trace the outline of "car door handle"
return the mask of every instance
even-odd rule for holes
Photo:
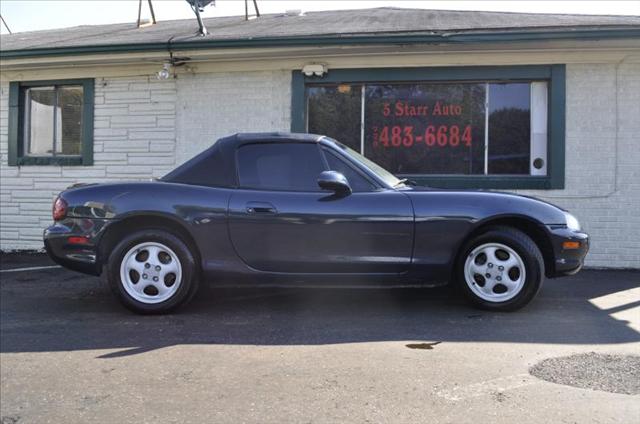
[[[246,212],[254,214],[254,213],[273,214],[277,213],[276,209],[271,203],[265,202],[248,202],[246,205]]]

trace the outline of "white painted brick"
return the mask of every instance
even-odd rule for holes
[[[129,84],[129,89],[133,91],[158,90],[175,90],[175,84],[171,81],[149,81],[144,83],[138,82]]]
[[[142,91],[130,91],[105,92],[105,101],[114,103],[119,100],[124,100],[128,103],[136,101],[145,101],[151,97],[150,92],[146,90]]]
[[[156,102],[150,103],[132,104],[128,107],[130,112],[151,112],[155,113],[159,112],[165,114],[170,112],[172,113],[175,109],[175,98],[170,102]]]
[[[46,198],[48,201],[52,194],[52,190],[44,190],[24,189],[21,189],[12,191],[12,199],[19,201],[28,201],[28,199],[35,199],[36,201],[39,199]]]
[[[136,177],[143,176],[150,176],[153,168],[147,163],[146,166],[134,165],[123,165],[107,166],[106,170],[109,175],[136,175]]]
[[[54,180],[56,181],[44,180],[40,181],[36,180],[34,183],[34,189],[38,190],[42,190],[46,189],[51,190],[55,192],[59,192],[65,189],[71,185],[76,181],[69,178],[69,180]]]
[[[172,156],[149,156],[149,154],[145,154],[141,156],[133,156],[130,154],[128,158],[127,163],[133,165],[147,165],[151,164],[156,165],[173,165],[175,161]]]
[[[148,151],[149,149],[149,142],[146,140],[138,140],[134,141],[115,141],[109,142],[105,145],[103,149],[105,153],[120,152],[131,152],[135,151],[139,152]]]
[[[20,213],[23,214],[31,212],[37,212],[38,217],[43,214],[41,212],[51,213],[52,205],[47,203],[40,202],[36,203],[22,203],[20,206]]]
[[[177,163],[181,163],[213,144],[218,138],[238,132],[263,131],[288,131],[290,127],[291,79],[291,72],[283,70],[262,72],[234,72],[182,75],[176,80],[177,88],[177,128],[176,157]]]
[[[166,93],[152,92],[151,95],[151,101],[156,102],[175,102],[177,101],[177,97],[175,93]]]
[[[116,137],[121,138],[124,137],[125,139],[129,131],[125,128],[121,128],[117,129],[113,128],[103,128],[99,129],[94,129],[94,137],[98,138],[109,137]]]
[[[12,186],[14,187],[33,186],[33,184],[32,180],[26,178],[14,177],[2,177],[2,185],[5,187]]]
[[[119,152],[114,153],[94,153],[94,163],[99,164],[118,162],[127,162],[127,153]]]
[[[110,124],[110,120],[108,119],[100,119],[96,118],[95,120],[94,118],[94,129],[98,129],[109,128]]]
[[[81,180],[87,178],[102,178],[106,176],[105,169],[94,166],[92,167],[68,167],[63,169],[62,173],[64,178],[73,178]]]
[[[175,144],[173,143],[166,143],[152,142],[151,147],[152,151],[157,152],[174,152],[175,148]],[[178,164],[178,162],[175,163]]]
[[[115,129],[117,124],[121,128],[133,127],[142,126],[155,126],[156,122],[156,116],[133,116],[128,114],[125,116],[113,116],[111,119],[111,126]]]
[[[176,122],[175,118],[158,118],[157,123],[158,127],[161,128],[166,127],[170,128],[174,128],[175,126],[175,122]]]
[[[129,140],[145,139],[149,140],[150,139],[160,140],[167,139],[171,140],[175,139],[174,131],[131,131],[129,135]]]
[[[125,105],[120,105],[120,107],[111,107],[107,108],[97,107],[100,105],[96,105],[94,112],[94,117],[102,117],[125,116],[129,116],[129,108]]]

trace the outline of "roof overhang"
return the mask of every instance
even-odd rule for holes
[[[23,80],[63,78],[111,77],[146,74],[153,75],[162,64],[170,60],[170,53],[176,58],[185,59],[186,66],[176,68],[176,74],[187,73],[268,70],[290,70],[301,69],[307,63],[326,63],[329,69],[378,67],[511,65],[526,64],[640,62],[640,29],[637,35],[629,34],[625,37],[561,39],[547,39],[499,41],[447,42],[440,39],[436,42],[417,41],[413,38],[392,38],[385,44],[385,39],[376,36],[377,43],[314,44],[306,45],[253,46],[245,45],[218,47],[214,44],[197,44],[192,43],[156,45],[156,50],[117,50],[78,54],[62,54],[3,58],[0,64],[3,80]]]
[[[361,34],[332,36],[310,36],[231,39],[203,39],[195,41],[170,41],[159,43],[140,43],[40,48],[0,51],[0,59],[7,59],[82,55],[112,53],[137,53],[163,51],[169,48],[177,50],[189,50],[235,48],[250,48],[332,46],[386,44],[400,45],[409,44],[469,44],[494,42],[505,43],[529,41],[572,40],[596,40],[640,38],[640,27],[628,27],[566,28],[562,29],[551,28],[517,31],[512,30],[498,31],[426,32],[396,34],[392,33]]]

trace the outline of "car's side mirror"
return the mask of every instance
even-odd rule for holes
[[[352,193],[352,190],[346,177],[342,174],[338,172],[334,171],[323,171],[319,176],[317,181],[320,188],[331,191],[335,192],[337,194],[347,195]]]

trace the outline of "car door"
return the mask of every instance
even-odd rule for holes
[[[354,171],[351,185],[355,191],[347,196],[321,190],[316,183],[319,174],[330,167],[317,143],[268,143],[264,142],[240,146],[236,155],[240,188],[232,194],[229,206],[229,231],[234,248],[241,259],[252,268],[263,271],[291,273],[399,273],[407,270],[411,260],[413,237],[413,211],[409,198],[403,193],[379,187]]]

